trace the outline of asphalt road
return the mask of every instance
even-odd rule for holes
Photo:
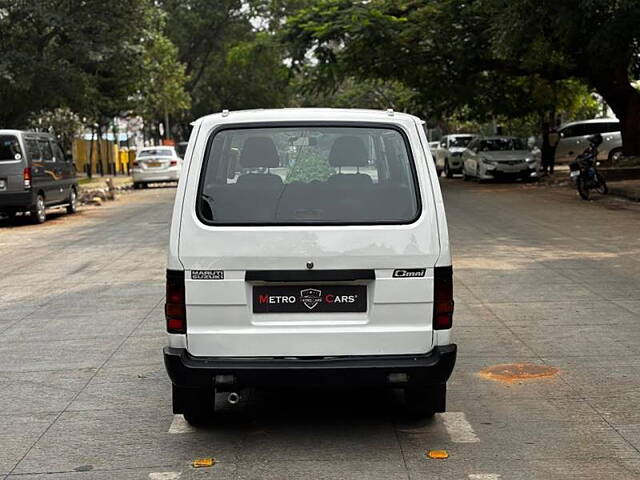
[[[43,226],[0,227],[0,477],[15,479],[189,479],[193,478],[408,479],[640,479],[640,210],[618,201],[580,202],[572,192],[527,186],[467,184],[457,180],[443,180],[455,258],[455,335],[460,357],[449,387],[449,412],[424,423],[410,423],[402,418],[400,398],[384,392],[353,393],[280,391],[251,393],[236,407],[225,406],[220,424],[215,429],[194,431],[171,413],[169,383],[162,364],[165,247],[174,188],[137,191],[100,208],[86,209],[76,216],[55,216]],[[514,363],[548,367],[548,377],[524,381],[517,375],[498,381],[480,373],[497,365]],[[215,457],[215,466],[196,470],[190,466],[194,458]],[[449,459],[429,459],[424,454],[431,449],[446,449]],[[515,366],[506,371],[521,373]]]

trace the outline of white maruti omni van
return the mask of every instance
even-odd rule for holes
[[[228,111],[196,120],[187,149],[173,212],[168,260],[166,310],[168,345],[164,350],[165,364],[173,385],[173,410],[194,425],[208,422],[213,416],[214,392],[228,392],[232,403],[242,388],[283,386],[362,387],[385,386],[404,389],[407,411],[417,417],[445,411],[446,383],[455,365],[456,347],[451,338],[453,306],[451,256],[444,207],[435,168],[420,118],[391,111],[313,109]]]

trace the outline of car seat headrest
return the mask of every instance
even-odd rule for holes
[[[368,165],[368,152],[365,144],[362,138],[355,136],[344,136],[336,139],[331,149],[329,157],[329,162],[332,167],[362,167]]]
[[[247,138],[244,143],[239,162],[242,168],[257,168],[261,167],[268,168],[274,168],[279,166],[279,156],[275,145],[272,139],[268,137],[256,136]]]

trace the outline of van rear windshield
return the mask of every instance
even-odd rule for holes
[[[23,157],[22,153],[18,139],[15,135],[0,135],[0,162],[5,161],[10,161],[21,160]]]
[[[215,133],[208,147],[199,187],[198,216],[203,222],[214,225],[273,225],[409,223],[417,218],[420,206],[412,157],[405,135],[395,128],[387,127],[370,128],[345,126],[289,126],[285,127],[226,129]]]

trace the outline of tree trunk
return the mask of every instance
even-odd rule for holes
[[[623,153],[628,156],[635,155],[640,155],[640,92],[631,85],[626,66],[619,66],[610,70],[606,70],[598,75],[594,80],[594,85],[620,121],[623,145]]]
[[[94,130],[93,125],[90,130],[91,130],[91,138],[90,143],[89,156],[87,166],[87,175],[90,180],[92,177],[93,156],[94,146]]]
[[[97,139],[98,143],[97,144],[97,172],[101,177],[104,176],[103,162],[102,149],[101,140],[102,134],[102,130],[101,125],[98,125],[97,130]]]

